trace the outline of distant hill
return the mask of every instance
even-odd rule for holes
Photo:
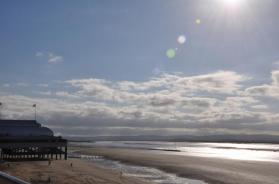
[[[218,135],[196,136],[185,135],[171,136],[164,136],[148,135],[126,136],[106,136],[84,137],[67,137],[67,139],[74,141],[128,141],[165,141],[184,142],[188,141],[193,142],[227,142],[248,143],[279,143],[279,136],[271,135],[244,135],[238,134],[240,135]]]

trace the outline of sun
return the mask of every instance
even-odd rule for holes
[[[243,2],[245,0],[223,0],[223,1],[227,6],[231,7],[235,7],[240,6]]]

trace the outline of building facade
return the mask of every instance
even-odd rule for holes
[[[0,144],[1,154],[0,158],[3,160],[15,161],[26,160],[36,160],[59,159],[67,159],[67,140],[59,136],[55,136],[52,130],[46,127],[43,127],[41,124],[34,120],[0,120]]]

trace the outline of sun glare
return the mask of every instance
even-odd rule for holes
[[[245,0],[223,0],[226,5],[230,7],[235,7],[240,6],[240,4]]]

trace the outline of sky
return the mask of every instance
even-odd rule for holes
[[[262,134],[279,135],[279,26],[278,13],[279,1],[271,0],[144,0],[137,1],[123,0],[85,0],[81,1],[67,0],[36,1],[4,0],[0,2],[0,79],[0,116],[4,119],[34,119],[34,111],[33,104],[37,104],[37,120],[44,125],[52,128],[57,135],[78,136],[123,135],[206,135],[231,134]]]

